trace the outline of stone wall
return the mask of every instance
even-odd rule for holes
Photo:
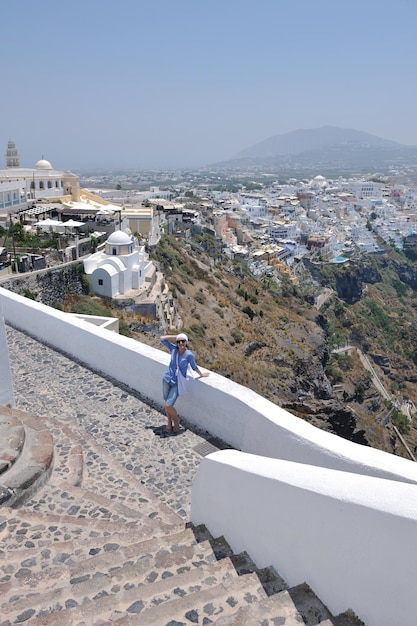
[[[89,293],[88,282],[85,277],[82,263],[74,263],[56,268],[51,268],[40,272],[26,273],[26,274],[12,277],[1,284],[2,287],[20,295],[25,296],[49,306],[55,307],[64,302],[67,296],[75,294],[86,295]]]

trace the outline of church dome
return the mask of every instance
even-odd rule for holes
[[[132,243],[132,239],[131,236],[124,232],[120,230],[117,230],[114,232],[108,237],[107,242],[108,244],[117,245],[124,245]]]
[[[44,159],[42,159],[38,161],[35,166],[36,169],[49,170],[53,169],[51,163],[48,161]]]

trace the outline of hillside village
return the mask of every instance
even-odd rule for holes
[[[127,190],[105,190],[95,187],[89,189],[113,202],[123,203],[124,207],[135,206],[138,202],[153,207],[156,215],[162,208],[168,225],[168,233],[189,226],[199,227],[221,239],[224,251],[232,257],[244,258],[255,275],[267,274],[283,261],[288,269],[304,258],[337,263],[364,253],[379,253],[381,241],[400,249],[413,246],[417,230],[416,213],[416,189],[395,181],[402,180],[399,172],[392,172],[391,176],[327,179],[319,174],[310,180],[291,179],[284,184],[274,181],[260,185],[258,191],[248,191],[243,184],[239,191],[217,191],[212,180],[193,185],[192,181],[176,185],[167,185],[163,192],[156,186],[147,191]],[[103,183],[103,179],[89,177],[88,183]],[[119,187],[129,187],[129,178],[127,177]]]
[[[16,145],[10,139],[7,151],[7,168],[0,171],[0,225],[7,229],[10,225],[9,214],[23,226],[26,232],[34,236],[41,231],[73,236],[71,241],[62,241],[61,260],[71,260],[88,252],[88,237],[100,243],[115,229],[129,230],[150,247],[155,246],[165,229],[169,233],[183,231],[185,235],[189,226],[211,234],[222,242],[222,251],[232,257],[244,258],[254,275],[270,274],[277,265],[284,263],[287,268],[293,268],[303,257],[313,261],[342,263],[363,253],[377,253],[381,251],[381,241],[400,250],[414,246],[417,230],[417,187],[406,183],[413,180],[411,167],[401,171],[391,168],[388,174],[330,178],[318,175],[310,179],[289,178],[285,181],[253,174],[254,180],[250,180],[249,173],[238,178],[226,172],[216,177],[214,172],[178,173],[158,173],[165,185],[145,185],[148,177],[130,172],[80,177],[72,173],[56,171],[48,160],[42,159],[32,168],[22,168]],[[7,260],[3,249],[3,269]]]

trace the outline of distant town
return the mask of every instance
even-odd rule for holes
[[[211,234],[219,241],[225,254],[246,260],[249,269],[257,276],[272,275],[277,267],[285,265],[288,271],[305,256],[314,262],[344,263],[360,254],[378,254],[386,244],[401,249],[416,244],[417,234],[417,168],[409,166],[400,170],[393,167],[388,172],[354,176],[319,174],[309,177],[306,171],[297,178],[292,171],[286,175],[252,169],[217,167],[195,170],[64,172],[55,170],[49,161],[42,159],[32,168],[22,168],[16,145],[10,140],[7,148],[5,169],[0,170],[0,224],[4,238],[0,253],[0,272],[26,271],[84,257],[95,250],[114,230],[122,230],[147,246],[155,246],[164,232],[186,238],[191,229]],[[30,244],[24,252],[24,239]],[[46,238],[49,245],[41,247]]]
[[[297,258],[307,255],[313,259],[332,262],[342,262],[356,254],[381,252],[381,242],[400,248],[413,244],[417,232],[417,185],[409,186],[405,181],[414,179],[414,167],[403,171],[393,170],[387,175],[329,179],[321,175],[299,180],[290,176],[286,182],[275,180],[262,183],[262,176],[250,181],[250,173],[222,172],[209,171],[187,172],[159,172],[160,180],[164,181],[164,187],[153,186],[145,190],[134,189],[147,178],[155,182],[155,173],[97,174],[81,178],[82,186],[105,198],[122,205],[146,204],[159,208],[163,207],[169,222],[178,222],[177,226],[191,223],[208,229],[221,240],[227,254],[250,257],[261,272],[270,270],[262,261],[262,251],[270,258],[275,257],[289,265]],[[244,177],[246,182],[236,182]]]

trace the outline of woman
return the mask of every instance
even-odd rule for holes
[[[171,351],[171,357],[168,369],[163,378],[163,397],[165,401],[165,409],[168,421],[166,432],[179,432],[179,422],[177,413],[174,405],[179,395],[178,386],[178,368],[184,377],[186,377],[188,365],[202,377],[207,377],[209,372],[201,372],[196,363],[194,353],[187,348],[188,338],[186,334],[182,333],[175,335],[165,335],[160,338],[162,344]],[[170,341],[175,340],[175,345]]]

